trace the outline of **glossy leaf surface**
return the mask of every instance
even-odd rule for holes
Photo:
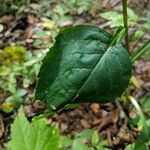
[[[109,46],[111,42],[111,35],[102,29],[98,27],[86,25],[78,25],[80,26],[70,27],[62,30],[56,38],[56,41],[54,45],[47,54],[43,60],[41,68],[37,78],[39,78],[36,90],[35,98],[44,101],[50,108],[57,109],[64,107],[67,103],[96,102],[104,103],[112,101],[117,97],[121,95],[127,86],[129,82],[131,75],[131,64],[128,53],[121,44],[114,45],[110,47]]]

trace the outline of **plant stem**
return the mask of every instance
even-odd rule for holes
[[[149,127],[147,125],[145,116],[140,106],[135,98],[131,96],[129,96],[129,98],[136,109],[138,114],[139,114],[139,116],[141,120],[143,126],[143,130],[146,137],[149,137]]]
[[[131,54],[131,60],[133,64],[134,62],[135,61],[141,57],[146,51],[150,50],[150,40],[149,40],[144,44],[134,53],[133,54],[132,56]]]
[[[127,12],[127,0],[122,0],[122,5],[123,13],[123,17],[125,32],[125,45],[128,51],[129,51],[129,44],[128,31],[128,25]]]

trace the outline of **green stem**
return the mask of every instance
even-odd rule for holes
[[[134,60],[135,61],[141,57],[146,51],[150,50],[150,40],[149,40],[139,48],[131,57],[132,64],[133,62],[134,64]]]
[[[141,120],[143,126],[143,130],[146,136],[149,137],[149,127],[147,127],[146,120],[144,113],[143,114],[142,110],[140,106],[134,97],[130,96],[129,97],[129,98],[136,109],[138,114],[140,115],[138,116],[142,119]]]
[[[127,0],[122,0],[122,5],[123,13],[123,17],[125,32],[125,45],[129,52],[129,44],[128,31],[128,25],[127,12]]]

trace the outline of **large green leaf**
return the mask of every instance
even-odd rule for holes
[[[121,44],[114,45],[109,47],[111,40],[111,35],[102,29],[94,26],[84,25],[78,25],[80,26],[70,27],[62,30],[56,38],[56,41],[54,45],[47,54],[43,60],[42,66],[38,75],[39,80],[36,89],[35,98],[44,101],[51,108],[57,109],[62,107],[69,103],[92,102],[108,102],[112,101],[117,97],[121,95],[127,86],[129,82],[131,75],[131,64],[128,53]]]
[[[125,150],[148,150],[147,146],[146,145],[146,144],[141,141],[138,141],[138,139],[135,143],[127,145],[125,148]]]
[[[7,143],[6,147],[7,145],[8,150],[58,150],[59,141],[59,137],[60,137],[58,129],[57,129],[53,126],[48,126],[46,122],[46,119],[44,118],[37,120],[36,120],[31,123],[26,119],[25,115],[22,110],[21,108],[17,117],[16,117],[14,122],[11,126],[11,140]]]

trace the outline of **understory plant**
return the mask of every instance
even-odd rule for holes
[[[109,145],[108,144],[107,140],[102,139],[98,133],[97,131],[90,129],[86,129],[75,135],[74,138],[70,138],[66,136],[61,135],[58,128],[56,124],[50,125],[49,125],[47,120],[46,118],[38,119],[33,119],[30,123],[25,116],[25,114],[22,107],[19,110],[18,114],[15,119],[13,124],[11,126],[11,136],[12,140],[7,143],[6,146],[9,150],[21,150],[19,149],[26,150],[66,150],[71,148],[73,150],[107,150],[106,145]],[[20,131],[17,130],[20,129]]]
[[[30,85],[34,83],[37,74],[40,66],[40,62],[42,58],[42,53],[37,51],[36,53],[28,51],[23,47],[19,45],[11,45],[4,48],[3,51],[0,51],[0,90],[6,93],[6,97],[3,101],[1,108],[4,112],[8,113],[14,110],[14,108],[17,108],[26,101],[28,101],[28,97],[26,96],[28,93],[28,89]]]

